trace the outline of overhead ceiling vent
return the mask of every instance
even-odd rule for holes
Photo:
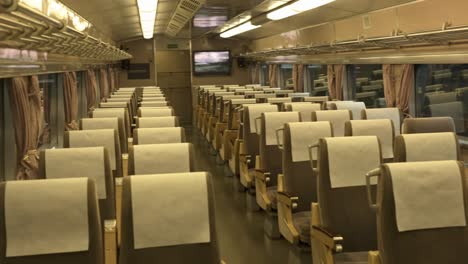
[[[202,6],[206,0],[180,0],[173,14],[166,30],[166,34],[175,37],[180,31]]]

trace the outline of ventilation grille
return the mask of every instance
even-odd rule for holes
[[[180,0],[173,14],[166,30],[166,34],[175,37],[186,24],[195,14],[201,7],[205,2],[207,0]]]

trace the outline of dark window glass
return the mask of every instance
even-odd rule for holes
[[[356,101],[360,101],[365,103],[367,108],[386,107],[384,95],[383,74],[382,65],[378,64],[359,64],[357,65],[349,65],[348,70],[348,85],[350,85],[352,97],[350,97]]]
[[[328,96],[328,84],[327,69],[327,65],[315,64],[307,65],[306,70],[305,76],[306,80],[306,90],[311,93],[312,96]]]
[[[468,112],[468,64],[436,64],[432,65],[416,65],[416,116],[423,117],[450,116],[454,119],[458,135],[467,136],[466,116]]]
[[[292,89],[293,87],[293,81],[292,77],[293,65],[291,64],[284,64],[280,65],[281,82],[280,84],[281,88],[288,88]]]

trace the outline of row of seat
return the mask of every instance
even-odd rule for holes
[[[219,94],[220,100],[228,100],[228,120],[221,118],[216,125],[223,126],[225,139],[213,149],[219,152],[220,158],[227,161],[234,175],[238,176],[240,182],[255,205],[267,212],[265,233],[274,239],[280,235],[297,246],[312,245],[314,263],[369,263],[399,263],[457,263],[458,247],[467,243],[464,203],[464,169],[453,119],[448,117],[432,118],[405,118],[396,108],[376,109],[366,109],[362,103],[330,101],[323,104],[279,102],[264,103],[249,99],[229,99]],[[434,235],[441,236],[444,243],[457,244],[455,248],[450,246],[435,250],[430,254],[426,254],[423,244],[436,242]],[[202,100],[197,108],[202,136],[206,115],[217,119],[216,112],[208,112]],[[381,200],[384,195],[398,197],[399,208],[390,202],[394,199]],[[200,93],[210,97],[210,87],[200,87]],[[379,175],[379,189],[372,180],[373,175]],[[451,210],[446,210],[440,201],[447,201]],[[378,189],[378,201],[376,206],[373,195]],[[398,245],[397,239],[402,239],[406,247]],[[395,181],[402,186],[396,193]],[[431,205],[437,202],[437,210],[431,209]],[[446,195],[457,190],[457,196]],[[433,216],[431,220],[425,219],[425,214]],[[457,229],[462,235],[452,236]],[[438,185],[445,187],[440,192]],[[444,175],[439,180],[436,175]],[[456,201],[456,211],[452,206]],[[420,220],[412,224],[412,219]],[[372,211],[378,208],[377,215]],[[451,220],[444,221],[444,216]],[[433,176],[426,179],[425,175]]]
[[[197,171],[194,164],[193,146],[187,143],[184,129],[178,126],[178,122],[162,90],[156,87],[137,88],[121,88],[114,92],[100,108],[94,110],[91,118],[81,119],[79,131],[70,131],[65,134],[63,149],[50,149],[40,152],[40,173],[42,180],[30,182],[9,182],[2,185],[0,191],[4,191],[5,206],[5,243],[7,250],[2,259],[9,263],[144,263],[160,260],[170,263],[221,263],[217,247],[210,174]],[[154,100],[162,105],[148,107],[144,104]],[[33,224],[30,219],[41,219]]]

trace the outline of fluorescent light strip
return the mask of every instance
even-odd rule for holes
[[[334,0],[300,0],[291,4],[273,11],[267,14],[267,18],[271,20],[279,20],[292,16],[296,15],[303,12],[311,10],[330,3],[336,1]]]
[[[249,21],[239,26],[235,27],[220,34],[221,37],[224,38],[229,38],[236,35],[252,30],[258,28],[262,26],[260,25],[254,25]]]
[[[156,16],[158,1],[159,0],[137,0],[137,2],[139,13],[141,27],[143,34],[144,39],[149,39],[153,38],[154,32],[154,28]]]

